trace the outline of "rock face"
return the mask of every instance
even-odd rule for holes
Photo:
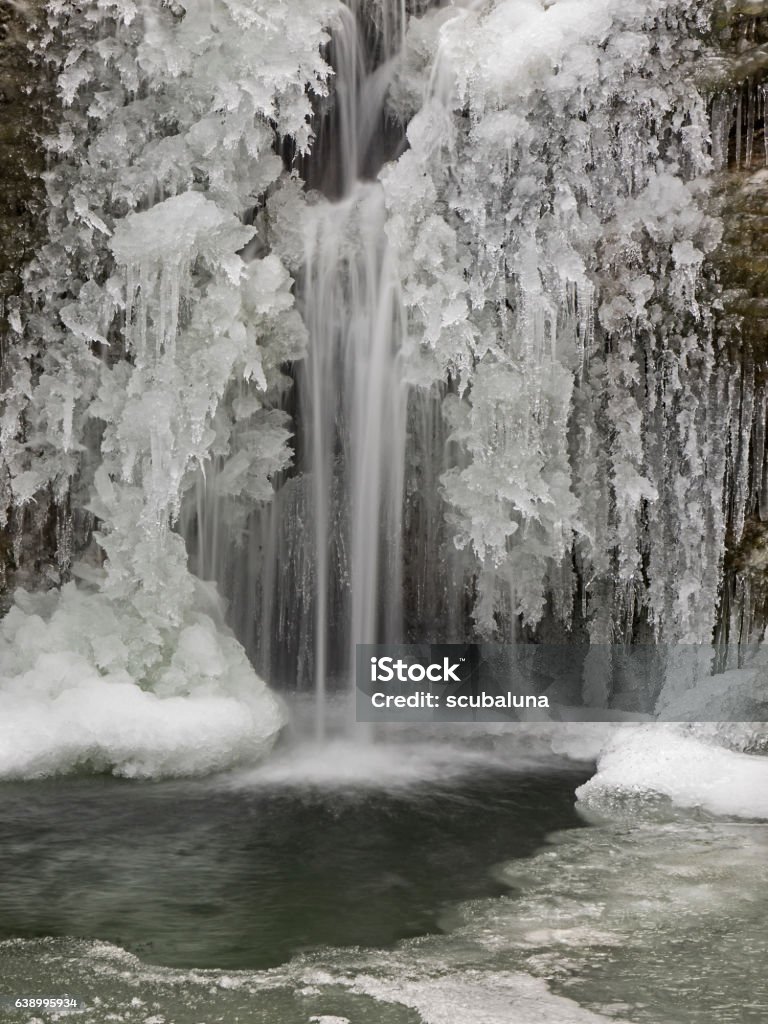
[[[31,48],[38,21],[42,17],[44,4],[39,0],[22,4],[6,4],[0,11],[0,163],[2,170],[0,177],[0,300],[2,304],[2,327],[6,328],[7,301],[20,292],[20,274],[41,236],[44,195],[40,176],[44,166],[44,156],[40,137],[51,90],[44,68],[34,56]]]
[[[723,241],[714,261],[723,290],[722,338],[730,338],[730,357],[743,382],[742,418],[746,457],[750,464],[750,491],[745,522],[730,522],[719,632],[722,643],[748,643],[760,639],[768,623],[768,463],[765,456],[768,408],[768,124],[768,5],[762,0],[741,0],[728,4],[715,21],[724,54],[717,87],[721,90],[712,103],[713,137],[719,137]]]
[[[45,4],[40,0],[23,0],[0,7],[0,392],[5,390],[11,362],[8,357],[9,322],[20,301],[23,271],[44,235],[45,193],[41,176],[45,166],[45,156],[42,138],[47,120],[55,108],[53,78],[36,52],[36,40],[45,20]],[[0,523],[5,527],[0,534],[0,611],[7,605],[7,594],[17,582],[40,585],[48,577],[47,566],[55,564],[56,534],[54,524],[57,513],[45,501],[23,511],[0,508]],[[0,506],[4,505],[4,481],[0,479]]]

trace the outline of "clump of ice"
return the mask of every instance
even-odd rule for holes
[[[691,678],[696,662],[684,651],[675,669],[668,672],[655,712],[664,721],[616,729],[599,756],[597,774],[576,792],[581,805],[602,812],[615,813],[664,800],[677,807],[737,818],[768,818],[768,757],[760,756],[768,752],[768,700],[764,659],[760,651],[753,656],[750,666],[711,677]],[[712,654],[702,647],[702,658]]]
[[[19,593],[16,604],[0,624],[0,778],[36,778],[85,768],[130,777],[180,776],[206,773],[261,758],[269,751],[283,721],[279,704],[253,670],[239,644],[197,604],[189,609],[179,631],[166,636],[154,631],[129,607],[112,604],[102,594],[80,591],[71,583],[61,593],[35,596]]]
[[[306,333],[294,305],[290,274],[274,253],[246,261],[256,228],[242,224],[243,216],[284,173],[272,146],[278,133],[306,151],[311,137],[311,92],[324,93],[330,70],[322,54],[337,0],[174,5],[84,0],[75,19],[57,3],[48,8],[48,42],[57,47],[62,108],[50,175],[46,175],[49,238],[26,275],[30,305],[43,309],[30,333],[35,356],[20,337],[9,370],[10,387],[2,423],[3,505],[31,503],[42,490],[59,501],[58,583],[70,570],[84,585],[33,600],[22,593],[0,630],[0,777],[37,776],[86,766],[127,775],[175,775],[210,771],[265,754],[282,721],[277,703],[253,672],[241,648],[200,600],[177,524],[183,495],[215,460],[213,480],[233,501],[247,507],[272,496],[271,475],[289,464],[287,417],[277,406],[282,364],[301,355]],[[96,526],[93,565],[70,565],[81,543],[69,512]]]
[[[518,615],[533,626],[553,611],[568,627],[576,593],[573,542],[590,638],[600,644],[626,627],[641,603],[665,638],[698,642],[710,635],[722,569],[724,482],[747,469],[728,467],[728,444],[721,444],[722,423],[735,423],[702,396],[716,393],[719,409],[738,408],[739,391],[714,359],[702,262],[718,243],[721,227],[707,210],[710,133],[706,99],[691,85],[688,67],[699,60],[704,45],[691,28],[688,4],[665,6],[653,0],[460,0],[411,18],[390,105],[407,126],[409,149],[380,175],[390,215],[386,231],[400,262],[409,326],[408,374],[425,387],[449,373],[460,386],[443,404],[451,440],[462,456],[441,475],[457,542],[478,559],[476,623],[489,634]],[[692,517],[707,529],[681,532],[675,525]],[[670,465],[686,483],[684,490],[670,486]],[[658,373],[656,359],[669,361],[670,373]]]
[[[583,806],[610,813],[665,798],[677,807],[700,810],[711,814],[750,819],[768,819],[768,757],[746,753],[713,745],[710,738],[699,738],[691,728],[687,730],[677,726],[654,724],[623,731],[608,745],[598,761],[598,770],[595,776],[577,790],[577,797]]]

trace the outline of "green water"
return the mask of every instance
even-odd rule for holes
[[[763,1024],[768,1020],[768,824],[716,820],[640,802],[620,820],[583,820],[577,812],[573,791],[588,772],[559,765],[510,768],[481,758],[451,772],[450,760],[408,764],[407,751],[394,749],[389,776],[368,765],[365,779],[335,763],[329,776],[316,760],[308,769],[194,783],[135,784],[99,778],[0,786],[0,995],[77,996],[87,1005],[77,1016],[8,1011],[11,1024],[28,1024],[57,1019],[86,1024],[601,1024]]]
[[[232,789],[221,783],[134,783],[108,779],[78,779],[0,786],[0,938],[75,937],[105,940],[137,953],[151,963],[181,967],[260,969],[280,964],[296,954],[324,946],[386,946],[407,937],[438,931],[441,913],[455,901],[495,895],[505,890],[490,870],[501,859],[529,856],[553,829],[580,825],[573,807],[573,791],[586,777],[583,772],[554,771],[531,775],[496,769],[395,789],[351,787],[318,790],[302,784]]]

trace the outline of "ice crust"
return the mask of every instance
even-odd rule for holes
[[[467,966],[465,958],[451,949],[451,937],[442,936],[419,943],[404,943],[388,952],[332,948],[264,972],[201,970],[178,970],[152,966],[120,947],[104,942],[85,942],[80,940],[19,942],[0,944],[0,957],[5,964],[9,958],[28,973],[36,974],[44,968],[59,980],[71,979],[103,994],[102,1003],[88,1006],[80,1017],[84,1024],[102,1024],[105,1006],[115,1007],[109,1018],[124,1024],[147,1024],[148,1004],[161,1011],[156,1019],[172,1023],[201,1018],[201,1013],[223,1013],[231,1020],[266,1011],[275,1022],[304,1020],[308,1024],[342,1024],[359,1020],[420,1021],[427,1024],[571,1024],[626,1024],[617,1014],[605,1016],[582,1007],[574,1000],[551,993],[545,980],[495,965]],[[324,1012],[330,1002],[335,1012]]]
[[[599,1024],[610,1019],[582,1008],[571,1000],[552,994],[544,981],[520,973],[471,971],[454,972],[450,976],[391,982],[363,976],[355,979],[354,988],[385,1002],[397,1002],[416,1010],[424,1024],[454,1024],[458,1021],[471,1021],[475,1024],[554,1024]],[[620,1018],[611,1016],[613,1024],[622,1024]]]

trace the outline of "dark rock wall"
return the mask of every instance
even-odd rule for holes
[[[9,320],[20,310],[23,272],[44,235],[45,196],[41,175],[46,165],[43,140],[47,120],[55,110],[55,93],[53,77],[37,52],[37,42],[45,22],[45,4],[39,0],[14,0],[0,5],[0,393],[6,389],[12,365],[13,332],[9,328]],[[10,508],[3,500],[5,481],[0,480],[0,517],[7,518],[0,533],[0,611],[6,605],[8,593],[16,583],[38,586],[55,582],[49,569],[56,562],[56,512],[44,498],[21,513]]]
[[[712,100],[715,129],[725,110],[729,119],[719,191],[724,229],[723,242],[716,256],[715,268],[723,288],[723,308],[720,322],[721,338],[734,370],[742,379],[742,418],[747,422],[743,431],[743,456],[749,464],[747,514],[743,525],[731,514],[718,640],[731,645],[759,640],[768,623],[768,339],[768,23],[768,4],[761,0],[739,0],[728,5],[715,24],[723,56],[722,91]]]

